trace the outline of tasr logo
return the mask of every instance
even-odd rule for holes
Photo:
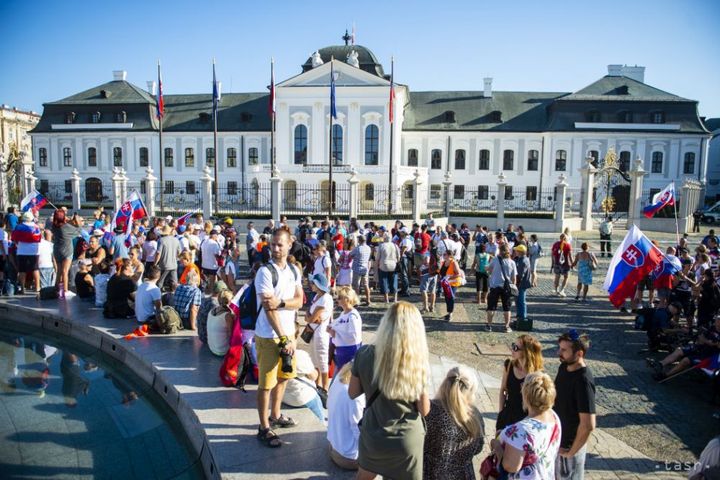
[[[638,267],[643,265],[644,261],[644,256],[641,250],[634,244],[631,244],[625,251],[622,255],[622,259],[632,267]]]

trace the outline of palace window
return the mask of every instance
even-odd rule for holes
[[[38,152],[39,166],[44,167],[48,166],[47,165],[47,149],[43,147],[38,149]]]
[[[629,151],[621,151],[620,153],[618,167],[621,171],[625,172],[629,171],[630,167],[630,155],[631,155]]]
[[[505,188],[505,194],[504,199],[507,200],[513,200],[513,188],[511,185],[507,185]]]
[[[655,112],[651,113],[651,122],[656,124],[660,124],[665,123],[665,113],[660,111]]]
[[[185,185],[186,194],[190,195],[194,195],[196,192],[196,186],[194,181],[186,181],[186,187]]]
[[[413,167],[417,167],[418,165],[418,150],[416,149],[408,149],[407,165]]]
[[[684,156],[683,173],[686,174],[694,174],[695,160],[695,153],[691,152],[687,152]]]
[[[194,151],[194,149],[190,147],[186,148],[185,149],[185,167],[187,167],[191,168],[195,166]]]
[[[462,149],[459,149],[455,151],[455,170],[464,170],[465,168],[465,163],[466,151]]]
[[[652,153],[651,168],[651,173],[662,173],[663,169],[663,153],[657,151]]]
[[[75,122],[76,115],[75,112],[67,112],[65,116],[65,123],[67,124],[71,124]]]
[[[483,149],[479,151],[479,162],[478,169],[481,170],[489,170],[490,158],[490,151],[486,149]]]
[[[431,169],[442,169],[442,155],[441,150],[437,149],[433,149],[431,153]]]
[[[248,165],[257,165],[259,161],[258,148],[254,147],[248,149]]]
[[[364,200],[367,201],[374,201],[374,185],[370,183],[366,183],[364,189]]]
[[[167,167],[173,167],[174,163],[174,154],[173,149],[168,147],[164,149],[164,166]]]
[[[527,171],[537,171],[539,167],[539,150],[528,150]]]
[[[71,148],[69,147],[64,147],[63,150],[63,165],[66,167],[71,167],[72,165],[72,155]]]
[[[237,182],[235,181],[230,181],[228,182],[227,183],[227,194],[230,195],[237,195]]]
[[[504,150],[503,155],[503,170],[513,170],[514,168],[514,151],[512,150]]]
[[[127,114],[125,111],[121,111],[116,114],[116,122],[119,123],[126,123],[127,119]]]
[[[64,192],[67,193],[72,194],[72,180],[65,180],[64,183]]]
[[[236,148],[232,147],[228,148],[226,152],[227,160],[227,167],[229,168],[233,168],[237,166],[237,152]]]
[[[538,186],[529,186],[527,187],[526,188],[526,200],[529,201],[536,201],[537,199]]]
[[[434,200],[438,200],[441,199],[442,191],[442,185],[434,184],[433,183],[430,187],[430,199]]]
[[[566,150],[557,150],[556,154],[555,167],[555,171],[566,171],[567,158],[567,154]]]
[[[122,148],[120,147],[114,147],[113,150],[113,163],[114,167],[122,167],[123,165],[122,152]]]
[[[170,180],[166,180],[164,183],[164,194],[173,194],[174,192],[174,181]]]
[[[88,166],[91,167],[97,167],[97,151],[95,147],[89,147],[87,152],[88,156]]]
[[[307,127],[304,125],[298,125],[295,127],[294,146],[294,164],[305,164],[307,161],[308,146]]]
[[[149,163],[149,152],[147,147],[140,147],[139,152],[139,166],[142,167],[148,167]]]
[[[91,122],[94,123],[100,123],[101,118],[101,114],[100,112],[96,112],[91,115]]]
[[[215,163],[215,151],[213,147],[208,147],[210,148],[206,148],[205,152],[206,158],[206,165],[210,167],[214,167]]]
[[[336,124],[332,126],[332,147],[333,165],[341,165],[343,162],[343,130],[341,125]]]
[[[488,200],[489,198],[489,186],[485,185],[481,185],[479,186],[478,187],[478,191],[477,196],[478,200]]]
[[[599,161],[599,151],[595,150],[592,150],[588,152],[589,157],[593,159],[591,163],[594,167],[598,167]]]
[[[374,125],[370,125],[366,127],[365,134],[365,165],[378,165],[379,139],[379,134],[378,127]]]
[[[453,198],[457,200],[461,200],[464,199],[465,192],[465,188],[464,185],[454,185]]]

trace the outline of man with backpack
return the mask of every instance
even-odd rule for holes
[[[160,317],[162,305],[161,300],[161,292],[157,284],[160,277],[160,268],[156,265],[150,265],[145,272],[146,277],[142,284],[138,288],[135,295],[135,313],[138,323],[144,324],[153,322]]]
[[[295,314],[302,307],[303,295],[300,273],[287,260],[292,241],[290,233],[287,229],[279,229],[274,232],[271,242],[271,260],[258,269],[254,283],[257,295],[257,302],[261,307],[256,321],[255,336],[259,374],[257,403],[260,424],[258,429],[257,438],[267,446],[273,448],[280,447],[283,443],[272,428],[277,427],[285,428],[297,425],[294,419],[280,413],[281,403],[288,379],[296,377],[294,353],[296,348],[295,337]]]

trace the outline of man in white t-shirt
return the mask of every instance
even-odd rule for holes
[[[48,229],[43,231],[43,238],[40,243],[38,249],[38,267],[40,274],[40,288],[49,287],[55,285],[55,280],[56,262],[53,253],[52,231]]]
[[[159,317],[162,305],[161,302],[161,292],[157,284],[160,277],[160,269],[155,265],[149,265],[145,271],[146,277],[142,284],[137,289],[135,295],[135,313],[138,323],[152,323]]]
[[[208,237],[204,239],[201,245],[201,253],[202,261],[201,266],[204,274],[207,279],[207,286],[206,293],[211,293],[213,290],[216,277],[219,266],[217,257],[221,254],[222,248],[218,240],[219,227],[214,227],[211,231]]]
[[[270,240],[271,262],[258,270],[254,282],[258,298],[258,304],[263,304],[256,322],[255,337],[259,374],[257,403],[260,423],[257,438],[269,447],[278,447],[283,444],[271,427],[291,427],[298,424],[292,419],[280,413],[281,403],[288,379],[296,377],[295,359],[294,354],[296,349],[295,334],[295,312],[301,308],[303,296],[300,272],[293,266],[287,263],[287,259],[292,242],[290,231],[284,229],[277,229]]]

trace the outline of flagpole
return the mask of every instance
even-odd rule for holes
[[[676,182],[672,181],[673,195],[673,203],[675,220],[676,230],[676,238],[677,242],[676,245],[680,245],[679,227],[678,223],[677,206],[677,197],[676,192],[675,183]]]
[[[160,210],[161,216],[164,212],[164,193],[163,170],[164,161],[163,156],[162,136],[163,130],[163,115],[161,103],[162,99],[162,94],[161,71],[160,61],[158,60],[158,93],[156,100],[158,103],[158,111],[157,111],[159,122],[159,173],[160,183],[159,187],[160,201]]]
[[[329,114],[329,174],[328,197],[328,217],[332,217],[333,213],[333,202],[334,198],[333,191],[333,160],[332,156],[333,150],[333,140],[332,136],[333,124],[333,103],[335,102],[334,93],[334,67],[333,65],[334,57],[331,57],[331,70],[330,74],[331,88],[331,102]]]
[[[213,115],[214,119],[213,130],[214,176],[214,186],[213,191],[214,211],[217,216],[218,210],[218,167],[219,157],[217,147],[217,120],[219,108],[219,95],[216,78],[215,69],[215,60],[213,57]]]
[[[271,177],[274,177],[275,173],[275,142],[274,135],[275,137],[276,120],[274,102],[274,58],[271,57],[271,94],[272,98],[270,99],[271,103],[270,110],[271,108],[271,148],[270,152],[271,168]]]
[[[388,194],[388,215],[391,215],[393,210],[393,203],[392,199],[393,195],[393,132],[393,125],[394,121],[393,117],[394,99],[393,91],[394,85],[393,86],[394,78],[394,57],[391,57],[391,71],[390,86],[391,92],[390,92],[389,115],[390,137],[389,146],[390,150],[389,155],[389,171]]]

